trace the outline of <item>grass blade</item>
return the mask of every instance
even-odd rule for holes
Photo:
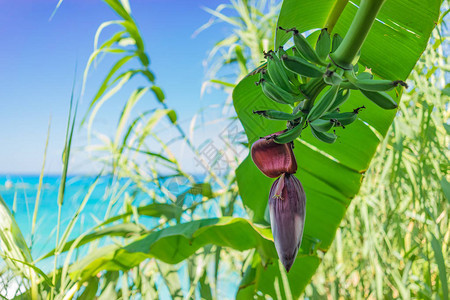
[[[439,277],[441,282],[443,297],[444,300],[448,300],[449,299],[448,294],[448,282],[447,278],[445,262],[442,251],[440,243],[432,233],[430,233],[432,239],[431,240],[431,245],[434,252],[436,263],[438,267],[439,273]]]
[[[30,249],[33,244],[34,239],[35,229],[40,202],[40,196],[42,187],[44,172],[47,154],[49,139],[50,135],[51,121],[51,117],[49,121],[48,128],[46,142],[45,146],[44,155],[41,171],[39,179],[39,183],[36,197],[34,210],[32,222],[31,235],[31,244]]]

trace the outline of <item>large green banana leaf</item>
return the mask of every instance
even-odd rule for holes
[[[129,270],[148,258],[156,258],[167,263],[174,264],[178,263],[189,257],[202,247],[209,244],[213,244],[242,251],[250,249],[256,249],[261,262],[257,267],[258,271],[268,270],[280,277],[280,268],[275,264],[277,256],[269,226],[257,225],[246,219],[230,217],[203,219],[180,224],[149,233],[141,233],[139,237],[122,246],[117,244],[104,246],[93,251],[85,258],[77,262],[70,267],[70,273],[71,277],[81,282],[85,282],[102,270],[116,271],[121,270]],[[298,256],[310,267],[305,271],[298,268],[290,272],[302,282],[308,281],[319,262],[319,258],[311,253],[303,253]],[[139,226],[130,223],[120,224],[120,228],[131,228],[130,233],[135,232]],[[313,248],[314,242],[306,239],[309,248]],[[266,282],[270,288],[270,292],[275,292],[273,285]],[[108,231],[114,230],[117,225],[104,229]],[[245,292],[253,292],[248,288]],[[97,235],[98,239],[103,235]],[[89,237],[90,241],[94,237]],[[277,284],[282,286],[281,282]]]
[[[363,105],[367,108],[359,116],[359,120],[347,128],[337,130],[338,140],[330,145],[319,141],[312,136],[309,130],[305,130],[300,140],[296,140],[294,150],[299,167],[297,175],[303,185],[307,195],[306,216],[304,239],[318,243],[302,242],[301,253],[311,253],[318,258],[311,264],[311,256],[299,256],[288,275],[292,295],[298,297],[309,281],[311,277],[298,277],[299,273],[313,275],[320,262],[319,257],[329,249],[337,229],[352,198],[358,193],[363,177],[378,146],[392,122],[396,112],[381,109],[362,96],[358,91],[353,91],[350,98],[342,107],[342,111],[349,111]],[[441,1],[437,0],[416,1],[396,0],[387,0],[380,13],[363,47],[360,62],[363,66],[371,68],[374,74],[391,80],[406,79],[425,48],[431,32],[438,18]],[[254,83],[259,76],[249,76],[241,81],[235,89],[233,95],[234,106],[247,135],[250,144],[260,137],[285,129],[284,122],[270,121],[252,113],[252,110],[269,109],[286,110],[283,106],[270,101]],[[237,169],[237,179],[243,202],[254,222],[265,222],[265,214],[270,187],[273,180],[265,177],[256,167],[248,156]],[[284,0],[277,25],[288,28],[295,27],[301,32],[323,27],[336,1],[332,0]],[[269,268],[265,269],[255,266],[254,277],[250,284],[242,284],[242,294],[249,289],[262,291],[277,298],[275,283],[281,281],[279,269]],[[348,3],[333,31],[344,36],[355,14],[359,0]],[[278,31],[276,42],[277,47],[288,40],[290,36],[282,31]],[[390,94],[399,101],[401,90],[394,90]]]
[[[148,258],[157,258],[167,263],[176,264],[187,258],[200,248],[208,244],[214,244],[231,248],[242,251],[255,248],[267,259],[276,257],[272,236],[269,227],[256,225],[243,218],[223,217],[217,218],[204,219],[180,224],[142,235],[138,238],[122,246],[118,245],[111,245],[100,248],[90,253],[89,256],[71,266],[71,276],[83,282],[103,270],[128,270]]]

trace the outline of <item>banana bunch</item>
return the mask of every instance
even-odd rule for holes
[[[326,143],[334,143],[337,137],[333,128],[346,126],[357,120],[357,115],[364,107],[357,108],[349,112],[340,112],[340,106],[347,101],[352,90],[358,90],[367,98],[383,109],[397,109],[397,104],[391,96],[386,92],[398,86],[408,87],[404,81],[374,80],[370,72],[358,72],[357,56],[354,61],[351,69],[341,67],[335,64],[330,56],[339,46],[344,39],[336,33],[332,38],[326,29],[322,29],[314,48],[296,28],[288,29],[278,28],[292,33],[295,46],[285,51],[282,46],[275,51],[270,51],[264,54],[267,60],[266,68],[259,69],[260,79],[256,84],[261,86],[263,93],[273,101],[290,106],[293,111],[289,113],[273,110],[259,110],[253,112],[269,119],[287,121],[287,129],[275,137],[274,141],[281,144],[289,143],[299,137],[303,129],[309,126],[314,137]]]

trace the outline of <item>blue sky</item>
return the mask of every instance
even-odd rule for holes
[[[117,18],[106,4],[99,0],[64,0],[53,19],[48,21],[58,1],[42,0],[38,1],[26,0],[0,0],[0,35],[2,39],[0,50],[0,174],[28,174],[39,173],[41,168],[48,123],[51,115],[51,130],[46,172],[56,174],[61,171],[61,152],[63,147],[68,107],[76,63],[78,71],[75,80],[81,82],[82,72],[93,47],[94,34],[101,22]],[[193,38],[194,31],[208,21],[211,16],[200,7],[216,8],[222,1],[208,0],[187,1],[183,0],[130,0],[132,12],[141,30],[151,62],[151,68],[157,76],[157,82],[165,91],[169,106],[176,108],[183,126],[187,126],[190,119],[202,106],[223,102],[227,95],[216,90],[200,98],[201,85],[205,77],[205,67],[201,64],[207,56],[207,51],[231,29],[223,25],[216,25]],[[105,106],[97,120],[96,127],[103,132],[112,134],[124,99],[118,99]],[[82,151],[77,151],[77,146],[85,145],[86,131],[77,127],[74,156],[71,168],[72,173],[91,172]],[[99,86],[109,64],[102,62],[97,69],[90,73],[85,96],[81,102],[80,111],[84,113],[91,96]],[[197,134],[213,135],[209,128]]]

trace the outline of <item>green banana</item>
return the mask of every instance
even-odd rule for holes
[[[404,87],[408,87],[406,83],[400,80],[395,81],[385,80],[362,79],[356,77],[353,71],[346,71],[345,76],[349,81],[351,83],[361,90],[376,92],[379,91],[388,91],[399,85]],[[363,75],[366,76],[368,75]]]
[[[364,90],[360,90],[363,95],[370,100],[380,107],[384,109],[394,109],[398,107],[397,103],[394,100],[390,95],[385,92],[377,92]]]
[[[317,40],[315,50],[317,54],[318,57],[323,61],[326,59],[330,51],[331,42],[330,39],[330,35],[327,30],[328,29],[322,29],[320,34]]]
[[[289,78],[285,71],[282,63],[278,57],[276,56],[274,52],[268,53],[267,70],[269,75],[274,84],[286,91],[295,94],[299,94],[299,90],[297,89],[290,83]]]
[[[265,81],[267,82],[271,82],[273,85],[273,82],[270,77],[267,70],[265,69],[261,69],[259,73],[260,75],[260,80],[257,82],[255,82],[256,85],[260,85],[263,84],[261,83]]]
[[[343,38],[338,34],[334,34],[332,41],[332,48],[331,52],[335,52],[336,50],[342,42],[343,40]]]
[[[316,130],[322,132],[326,132],[330,130],[335,124],[336,123],[332,120],[317,119],[309,123],[311,127],[312,127]]]
[[[297,87],[300,83],[297,77],[297,74],[285,68],[283,64],[283,69],[287,75],[290,82],[296,87]],[[277,56],[280,60],[283,55],[287,55],[287,53],[284,49],[283,46],[278,47]],[[296,90],[297,95],[299,91],[300,90],[296,89]]]
[[[336,134],[333,133],[323,132],[317,130],[313,127],[311,125],[311,130],[314,137],[315,137],[319,140],[330,144],[335,142],[337,138]]]
[[[292,47],[292,50],[293,56],[297,57],[305,61],[306,61],[306,58],[294,47]],[[299,82],[303,82],[303,83],[307,82],[307,77],[302,75],[298,75],[299,77]]]
[[[356,78],[360,80],[367,79],[373,79],[373,75],[370,73],[366,72],[362,72],[360,73],[355,77],[358,77]]]
[[[297,30],[293,30],[293,38],[296,49],[300,52],[301,52],[304,57],[311,62],[322,65],[326,64],[318,57],[318,56],[314,49],[313,48],[302,34],[300,34]]]
[[[343,80],[342,76],[341,76],[337,73],[336,72],[327,70],[324,74],[324,82],[328,84],[329,85],[340,85],[340,84]]]
[[[325,82],[323,81],[323,77],[318,77],[320,78],[312,78],[305,84],[300,86],[300,90],[301,89],[303,94],[308,95],[315,98],[326,86]]]
[[[356,112],[346,112],[342,113],[332,112],[334,113],[329,113],[322,116],[322,119],[327,120],[334,120],[338,121],[340,125],[348,125],[354,122],[357,118],[358,113]]]
[[[348,89],[340,89],[338,93],[334,102],[333,101],[333,105],[328,108],[328,111],[332,112],[334,111],[344,103],[349,98],[350,94],[350,90]]]
[[[263,93],[270,99],[276,102],[283,104],[293,104],[298,101],[296,97],[291,94],[280,87],[271,82],[267,80],[262,79],[260,82],[262,89]]]
[[[408,86],[402,81],[379,80],[366,79],[357,79],[356,82],[351,82],[361,90],[376,92],[379,91],[388,91],[399,85],[406,87]]]
[[[297,48],[293,47],[292,48],[293,56],[301,58],[301,59],[306,60],[306,59],[301,52],[299,52]]]
[[[281,59],[282,55],[284,55],[288,53],[284,50],[283,46],[279,46],[279,47],[276,52],[277,57],[280,59]]]
[[[294,107],[292,114],[296,115],[300,113],[303,113],[302,110],[305,103],[305,101],[301,101],[299,104]]]
[[[323,114],[325,114],[328,110],[333,104],[336,98],[338,90],[339,90],[339,86],[331,86],[329,90],[319,99],[317,103],[314,104],[308,115],[308,119],[309,121],[313,121],[320,118]]]
[[[297,138],[301,133],[303,124],[301,123],[294,127],[285,131],[285,132],[275,137],[274,140],[276,143],[283,144],[291,142]]]
[[[262,69],[260,72],[260,80],[257,82],[255,82],[256,85],[260,85],[265,96],[274,101],[283,104],[289,104],[289,102],[285,101],[282,96],[288,97],[293,96],[292,95],[283,90],[275,85],[271,79],[266,69]],[[280,91],[282,94],[283,95],[280,95]],[[284,91],[282,93],[280,90]]]
[[[304,114],[300,111],[299,111],[295,114],[290,114],[285,112],[273,110],[262,110],[258,111],[253,111],[253,113],[258,114],[268,119],[275,120],[293,121],[294,120],[299,118]]]
[[[321,69],[314,65],[299,57],[295,56],[282,55],[282,61],[286,69],[287,69],[300,75],[308,77],[322,77],[324,72]]]

